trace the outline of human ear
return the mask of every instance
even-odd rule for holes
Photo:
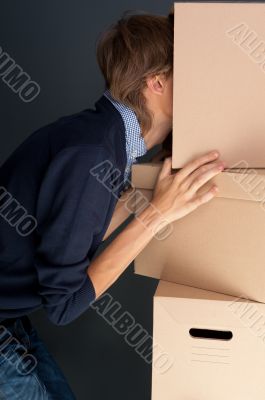
[[[159,95],[163,94],[164,90],[164,82],[161,75],[157,75],[147,78],[147,82],[146,80],[147,85],[152,92]]]

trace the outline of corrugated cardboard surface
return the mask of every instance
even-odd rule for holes
[[[265,26],[264,22],[265,14],[265,4],[259,3],[215,3],[184,2],[186,3],[175,3],[174,64],[174,95],[173,102],[174,106],[173,129],[173,168],[183,167],[186,162],[212,149],[218,149],[229,167],[241,160],[245,160],[249,167],[265,167],[265,89]],[[241,25],[238,31],[230,31]]]
[[[220,188],[219,197],[200,207],[197,210],[172,224],[173,229],[169,236],[161,240],[154,237],[135,260],[135,272],[144,275],[182,284],[236,296],[240,296],[261,302],[265,302],[265,248],[264,244],[265,232],[265,209],[262,199],[264,200],[264,171],[258,170],[245,175],[226,172],[222,173],[215,179]],[[142,165],[133,166],[133,184],[141,183],[139,191],[143,191],[148,198],[152,198],[151,184],[155,182],[162,164],[153,167]],[[255,189],[250,191],[252,181],[258,183],[262,190]],[[141,175],[141,182],[137,180]],[[146,185],[143,183],[146,177]]]
[[[154,298],[154,326],[153,341],[158,344],[170,361],[168,370],[162,370],[154,352],[153,361],[152,400],[248,400],[252,399],[263,400],[265,396],[265,383],[264,379],[265,359],[264,327],[265,315],[265,305],[207,291],[161,281]],[[190,333],[191,328],[232,332],[232,338],[228,340],[223,340],[212,338],[193,337]]]

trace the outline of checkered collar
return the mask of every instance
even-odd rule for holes
[[[147,151],[146,145],[143,137],[141,132],[141,128],[139,122],[135,113],[132,109],[124,104],[117,101],[113,98],[109,90],[107,88],[104,93],[104,96],[106,96],[120,113],[125,125],[126,141],[126,149],[128,164],[132,164],[136,162],[136,158],[144,155]]]

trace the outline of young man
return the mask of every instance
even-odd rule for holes
[[[172,130],[172,102],[173,24],[167,17],[143,14],[125,16],[102,35],[98,44],[97,54],[99,65],[106,81],[106,90],[95,104],[95,109],[86,109],[73,115],[64,117],[40,129],[26,139],[0,168],[0,327],[0,398],[13,400],[62,399],[74,399],[74,395],[54,361],[38,337],[26,314],[43,306],[49,318],[56,325],[68,324],[82,314],[122,273],[153,237],[157,229],[184,216],[214,197],[217,188],[213,187],[204,195],[197,195],[197,190],[224,168],[216,150],[192,162],[176,174],[171,174],[171,158],[166,158],[159,176],[152,201],[111,243],[100,255],[91,260],[101,241],[107,237],[129,214],[122,201],[131,189],[124,191],[128,185],[132,163],[149,149],[165,140]],[[104,184],[98,178],[98,170],[104,175]]]

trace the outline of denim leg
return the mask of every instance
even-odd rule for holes
[[[0,325],[0,400],[55,400],[59,399],[72,400],[76,400],[61,371],[41,340],[39,338],[36,331],[31,325],[30,321],[26,316],[18,319],[11,323]]]
[[[74,395],[61,370],[52,356],[49,352],[46,347],[42,341],[39,337],[35,329],[33,327],[30,335],[31,349],[31,353],[35,355],[35,356],[38,361],[36,368],[36,372],[40,379],[46,387],[48,394],[48,400],[76,400]]]
[[[0,324],[0,399],[3,400],[36,400],[48,400],[46,389],[39,380],[34,371],[36,364],[35,358],[29,354],[26,344],[28,341],[25,336],[21,337],[18,334],[18,320],[14,320],[6,326],[4,324]]]

